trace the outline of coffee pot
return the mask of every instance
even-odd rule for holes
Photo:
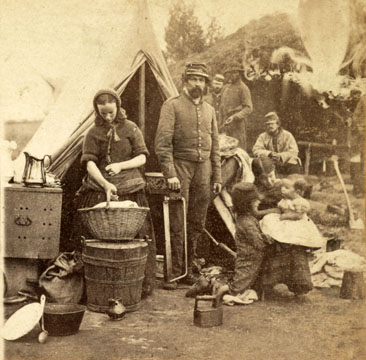
[[[31,155],[27,152],[24,152],[25,158],[26,158],[26,162],[23,175],[23,181],[26,186],[30,186],[41,187],[45,186],[46,182],[46,170],[51,164],[51,155],[44,155],[43,159],[39,159]],[[46,163],[46,158],[48,159]]]

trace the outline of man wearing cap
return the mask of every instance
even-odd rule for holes
[[[249,88],[244,83],[241,79],[241,74],[245,70],[238,64],[234,64],[224,73],[229,79],[229,84],[223,89],[222,93],[220,109],[220,118],[222,123],[219,126],[219,131],[222,132],[239,140],[239,144],[238,146],[245,150],[247,146],[246,133],[246,120],[248,115],[253,111],[253,107]]]
[[[301,166],[301,162],[298,156],[298,147],[295,139],[292,134],[281,127],[280,120],[276,112],[270,112],[265,115],[265,129],[266,131],[259,135],[252,149],[254,156],[259,157],[266,156],[272,159],[275,164],[277,173],[281,175],[288,175],[302,172]]]
[[[192,274],[197,258],[197,244],[200,240],[205,225],[207,209],[209,204],[212,189],[214,193],[219,193],[221,189],[221,168],[218,137],[218,132],[214,108],[203,100],[203,92],[209,79],[205,63],[188,63],[182,78],[184,86],[181,95],[168,99],[162,106],[155,142],[155,151],[159,161],[162,172],[167,180],[168,188],[172,191],[179,191],[186,201],[187,207],[187,227],[189,258],[189,274],[184,282],[193,283],[195,279]],[[173,269],[173,275],[178,276],[183,273],[183,215],[179,208],[178,203],[173,201],[170,216]],[[177,283],[170,283],[163,286],[167,289],[173,289],[177,288]]]
[[[220,120],[220,115],[219,110],[220,108],[222,91],[224,83],[224,76],[220,74],[216,74],[213,79],[211,83],[211,90],[209,94],[205,96],[204,100],[214,107],[216,115],[216,119],[219,127],[221,123]]]

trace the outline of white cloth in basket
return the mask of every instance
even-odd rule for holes
[[[109,207],[112,208],[137,208],[139,207],[137,203],[129,200],[124,200],[126,201],[112,201],[109,203]],[[107,206],[107,202],[101,202],[93,207],[93,209],[98,208],[104,208]]]

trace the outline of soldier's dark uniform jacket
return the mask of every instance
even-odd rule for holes
[[[214,108],[206,102],[201,100],[198,104],[194,103],[184,91],[182,94],[176,97],[168,99],[163,105],[161,112],[159,124],[155,141],[155,150],[165,177],[169,178],[177,176],[174,165],[173,158],[181,159],[196,162],[203,162],[211,158],[212,170],[212,181],[217,183],[221,182],[221,173],[218,134],[215,112]]]
[[[221,99],[222,93],[216,94],[212,92],[205,96],[204,100],[214,107],[218,126],[219,127],[221,123],[220,116],[220,109]]]

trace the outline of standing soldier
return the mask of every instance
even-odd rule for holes
[[[216,116],[217,123],[219,127],[222,125],[220,119],[220,112],[219,112],[221,101],[222,91],[224,83],[224,76],[221,74],[216,74],[213,79],[211,85],[211,90],[209,94],[205,96],[204,100],[214,107]]]
[[[210,201],[211,189],[216,193],[221,192],[221,168],[219,151],[218,132],[214,108],[203,100],[203,92],[209,79],[205,63],[188,63],[183,76],[183,89],[180,95],[169,99],[163,104],[155,140],[155,149],[163,174],[167,180],[168,188],[172,191],[180,190],[181,194],[186,199],[187,209],[187,228],[189,257],[188,262],[189,272],[184,281],[189,284],[195,283],[192,270],[198,257],[196,251],[205,225],[207,209]],[[173,267],[173,275],[178,276],[183,273],[183,213],[176,202],[172,202],[170,217]],[[172,290],[177,289],[177,282],[163,284],[165,289]]]
[[[253,107],[249,88],[244,83],[241,79],[241,74],[244,70],[239,64],[235,64],[228,69],[224,74],[228,76],[230,83],[223,89],[220,110],[220,117],[223,124],[219,129],[220,132],[225,132],[226,134],[239,140],[239,144],[238,146],[245,150],[247,146],[246,133],[246,120],[248,115],[253,111]]]

